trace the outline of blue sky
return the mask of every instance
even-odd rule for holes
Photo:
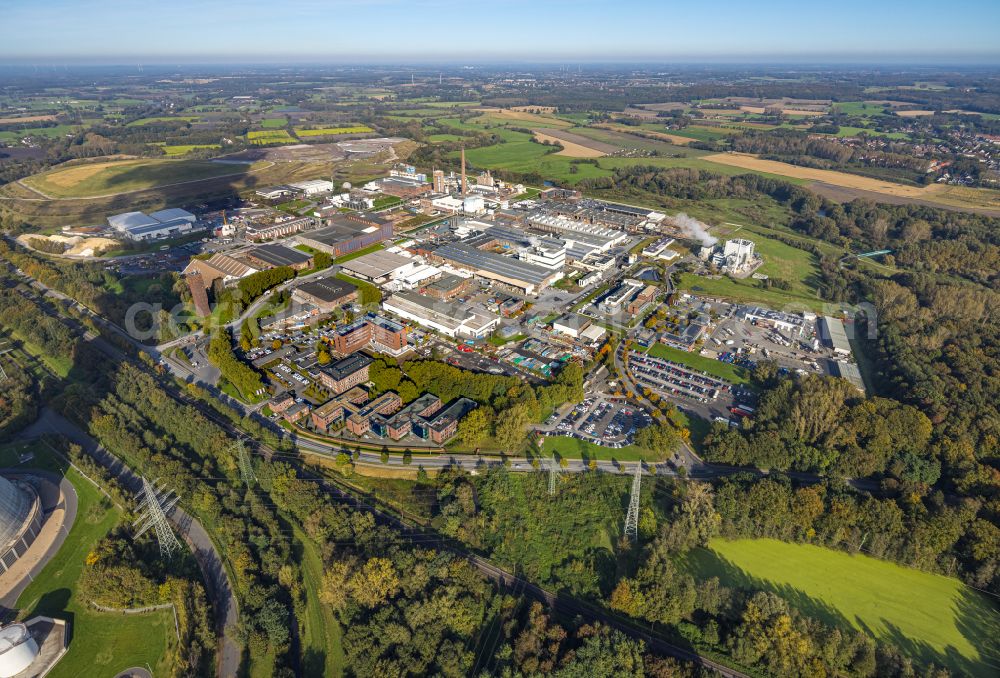
[[[0,62],[72,59],[113,62],[145,59],[150,61],[245,60],[260,62],[283,60],[423,61],[434,60],[706,60],[811,58],[877,61],[894,57],[926,63],[955,60],[1000,62],[1000,0],[710,0],[498,0],[166,0],[0,0]]]

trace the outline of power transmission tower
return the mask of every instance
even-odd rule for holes
[[[6,355],[14,349],[8,347],[6,342],[2,345],[0,345],[0,356]],[[5,371],[1,363],[0,366],[0,383],[4,382],[9,378]]]
[[[250,458],[241,438],[234,443],[239,467],[242,480],[249,488],[256,483],[256,478]]]
[[[633,540],[637,537],[640,491],[642,468],[642,461],[637,463],[631,490],[629,506],[625,522],[625,526],[624,530],[626,538]]]
[[[555,495],[556,491],[557,474],[559,473],[557,461],[554,454],[549,465],[548,492],[550,496]]]
[[[138,508],[139,516],[132,526],[136,527],[135,540],[151,528],[154,528],[161,555],[164,559],[169,560],[174,552],[181,549],[180,543],[168,523],[167,514],[175,505],[179,499],[172,489],[167,491],[164,487],[158,489],[155,484],[142,477],[143,487],[139,494],[140,499]]]

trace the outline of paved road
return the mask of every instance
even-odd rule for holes
[[[220,637],[218,675],[224,678],[230,678],[238,674],[242,651],[236,640],[238,613],[236,602],[222,559],[208,533],[198,521],[177,505],[168,516],[191,549],[202,571],[216,614]],[[117,476],[117,480],[130,491],[137,492],[141,487],[141,478],[127,466],[74,424],[47,407],[36,422],[25,431],[26,435],[59,434],[81,446],[100,463]]]

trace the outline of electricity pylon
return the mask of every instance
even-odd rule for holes
[[[631,540],[635,540],[637,535],[639,508],[640,491],[642,468],[642,463],[641,461],[636,464],[636,468],[631,490],[630,501],[624,527],[625,536]]]
[[[0,345],[0,357],[9,353],[14,349],[7,347],[7,341],[2,345]],[[9,378],[5,371],[1,363],[0,366],[0,383],[4,382]]]
[[[138,496],[140,497],[138,511],[140,515],[132,525],[137,528],[133,539],[137,539],[152,527],[154,529],[159,546],[161,555],[164,559],[169,560],[174,552],[180,550],[181,545],[171,528],[167,519],[167,514],[175,505],[179,499],[172,489],[167,491],[164,487],[157,489],[156,484],[143,477],[143,487]]]
[[[256,478],[249,455],[241,438],[234,443],[234,447],[236,448],[237,458],[242,480],[249,488],[256,482]]]

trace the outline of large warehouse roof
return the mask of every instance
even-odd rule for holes
[[[505,278],[525,282],[535,286],[539,286],[546,282],[554,273],[550,270],[541,266],[491,252],[485,252],[461,243],[453,243],[443,245],[434,251],[435,255],[461,266],[470,268],[474,270],[490,272]]]
[[[390,274],[411,264],[412,260],[404,256],[384,251],[376,251],[361,256],[343,263],[342,268],[348,272],[352,272],[368,279],[376,279]]]
[[[305,264],[311,259],[311,255],[282,245],[272,244],[268,244],[257,247],[250,251],[250,255],[259,260],[276,267],[283,266],[291,266]]]

